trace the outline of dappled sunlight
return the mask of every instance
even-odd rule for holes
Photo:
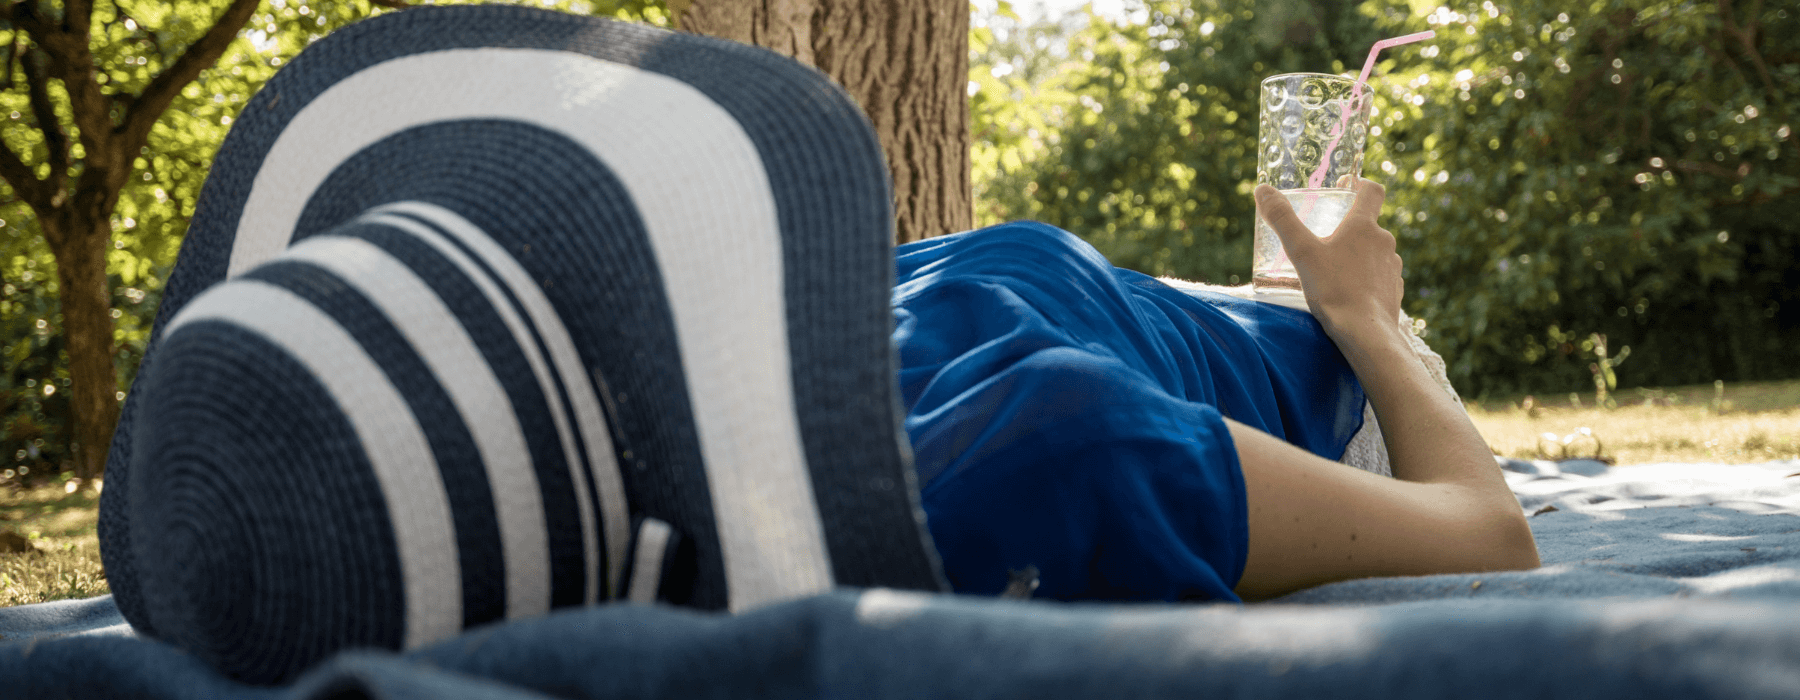
[[[1555,577],[1565,575],[1578,569],[1574,564],[1566,563],[1557,563],[1555,564],[1546,564],[1538,568],[1521,573],[1520,575],[1536,577]]]
[[[98,490],[99,482],[69,490],[67,482],[53,481],[30,488],[0,488],[0,531],[15,534],[22,539],[23,551],[9,551],[0,547],[0,607],[62,599],[88,597],[108,592],[96,533]]]
[[[1628,516],[1621,512],[1623,509],[1614,510],[1602,509],[1588,509],[1590,510],[1570,511],[1567,512],[1577,512],[1590,518],[1595,521],[1604,522],[1620,521],[1628,519]]]
[[[1727,536],[1700,534],[1672,533],[1663,533],[1658,536],[1668,540],[1683,542],[1720,542],[1752,539],[1752,536]]]
[[[1765,515],[1786,513],[1791,514],[1800,513],[1794,506],[1785,506],[1761,501],[1753,500],[1722,498],[1710,504],[1722,508],[1727,508],[1748,514]]]
[[[1683,579],[1683,583],[1693,588],[1697,592],[1709,595],[1726,595],[1746,589],[1773,586],[1790,586],[1800,591],[1800,570],[1784,566],[1761,566],[1761,567],[1737,569],[1726,571],[1708,576]]]
[[[1522,459],[1557,458],[1556,445],[1546,448],[1545,434],[1575,435],[1585,428],[1589,433],[1569,442],[1567,457],[1590,457],[1596,452],[1622,466],[1668,462],[1707,463],[1752,463],[1783,459],[1800,459],[1800,405],[1793,404],[1794,382],[1729,387],[1720,405],[1708,400],[1713,392],[1709,385],[1654,392],[1659,396],[1610,409],[1596,408],[1589,402],[1579,409],[1566,400],[1552,405],[1547,401],[1504,401],[1472,406],[1468,414],[1495,453]],[[1694,398],[1667,406],[1668,396],[1680,397],[1683,392]],[[1627,391],[1617,396],[1625,400]]]
[[[1353,661],[1366,658],[1380,648],[1380,612],[1366,609],[1340,609],[1331,611],[1332,625],[1320,624],[1316,611],[1300,608],[1289,611],[1273,608],[1257,609],[1253,623],[1239,625],[1230,656],[1252,659],[1274,657],[1271,672],[1278,674],[1290,663],[1316,664]],[[1216,637],[1201,625],[1187,626],[1170,645],[1170,654],[1180,655],[1186,649],[1208,649],[1217,654]]]
[[[1376,609],[1335,608],[1325,612],[1310,606],[1276,604],[1241,607],[1219,605],[1198,607],[1148,606],[1140,610],[1115,613],[1107,617],[1106,630],[1121,638],[1161,630],[1157,643],[1158,655],[1164,662],[1177,664],[1225,660],[1269,663],[1270,675],[1280,675],[1293,668],[1364,660],[1380,648],[1382,613]],[[1232,640],[1229,645],[1218,644],[1223,637]]]
[[[1510,482],[1524,509],[1534,512],[1553,504],[1559,512],[1579,513],[1594,518],[1607,519],[1607,513],[1683,509],[1682,518],[1708,518],[1707,510],[1728,510],[1753,515],[1800,514],[1800,481],[1783,475],[1800,471],[1800,462],[1774,462],[1742,465],[1706,464],[1661,464],[1613,469],[1597,477],[1552,477]],[[1537,517],[1550,517],[1554,512]]]
[[[855,618],[861,624],[878,628],[890,628],[910,621],[918,617],[930,604],[933,599],[930,595],[918,592],[879,588],[867,591],[859,596],[855,609]]]

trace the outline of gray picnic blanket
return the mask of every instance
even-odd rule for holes
[[[1800,460],[1746,465],[1672,464],[1610,468],[1599,463],[1503,462],[1536,534],[1545,566],[1530,572],[1368,579],[1323,586],[1257,605],[1097,605],[846,590],[735,616],[625,605],[573,610],[486,628],[406,654],[370,650],[341,653],[288,687],[264,688],[236,684],[168,645],[131,636],[106,598],[0,609],[0,697],[299,698],[352,697],[393,698],[865,698],[1336,697],[1402,698],[1479,697],[1800,697]]]

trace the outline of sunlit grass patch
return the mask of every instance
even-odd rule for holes
[[[1592,393],[1578,394],[1579,406],[1568,394],[1498,399],[1471,404],[1469,414],[1497,455],[1529,459],[1601,455],[1623,465],[1663,462],[1745,463],[1800,458],[1800,381],[1727,384],[1722,391],[1710,385],[1656,389],[1621,390],[1613,394],[1618,408],[1595,407]]]
[[[90,488],[68,489],[67,482],[59,481],[27,489],[0,487],[0,607],[99,595],[109,592],[100,558],[96,531],[98,492]]]

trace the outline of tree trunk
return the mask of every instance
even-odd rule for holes
[[[102,474],[113,432],[118,419],[117,380],[114,364],[115,345],[106,267],[110,231],[107,219],[93,220],[65,210],[57,215],[38,219],[57,262],[62,325],[69,362],[75,469],[79,477],[91,478]]]
[[[772,49],[814,66],[846,88],[872,122],[887,159],[893,183],[897,242],[907,242],[968,229],[972,223],[972,203],[969,118],[967,102],[969,9],[965,0],[673,0],[668,4],[681,29]]]
[[[0,139],[0,178],[31,208],[57,264],[63,333],[69,362],[75,472],[86,479],[102,474],[119,413],[114,334],[107,269],[111,215],[156,122],[184,87],[217,62],[258,7],[258,0],[231,0],[218,19],[136,93],[108,93],[97,79],[103,74],[90,47],[93,2],[69,0],[56,12],[45,2],[0,2],[0,21],[15,33],[9,50],[0,54],[9,76],[22,77],[26,104],[45,153],[22,155]],[[50,91],[54,81],[66,101],[59,104]],[[3,89],[16,96],[14,78],[8,77]],[[405,4],[395,0],[373,0],[382,5]],[[124,26],[137,30],[129,18]]]

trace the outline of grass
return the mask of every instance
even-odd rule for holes
[[[1496,453],[1519,458],[1547,458],[1600,455],[1622,465],[1662,462],[1737,463],[1800,458],[1800,381],[1732,384],[1720,393],[1712,385],[1614,392],[1615,408],[1596,407],[1592,393],[1471,400],[1468,413]],[[8,553],[0,541],[0,607],[98,595],[108,592],[95,534],[98,488],[69,488],[67,479],[26,489],[0,482],[0,540],[12,532],[26,539],[27,552]]]
[[[96,531],[98,490],[93,488],[68,488],[66,480],[60,480],[26,489],[0,483],[0,607],[65,599],[91,597],[109,592],[100,558]],[[21,536],[26,552],[9,551],[7,533]]]
[[[1495,453],[1518,459],[1599,456],[1623,465],[1664,462],[1713,463],[1743,463],[1800,458],[1800,381],[1737,383],[1721,387],[1703,385],[1662,389],[1631,389],[1612,393],[1613,408],[1596,407],[1592,391],[1571,395],[1516,397],[1470,402],[1469,414]]]

